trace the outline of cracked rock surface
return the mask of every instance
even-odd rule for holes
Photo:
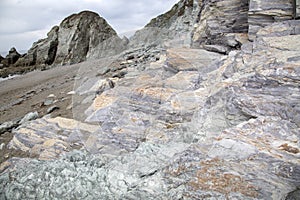
[[[268,26],[258,32],[256,41],[243,44],[240,51],[231,51],[227,56],[202,50],[185,48],[136,50],[122,54],[117,57],[95,61],[92,67],[79,70],[73,96],[73,109],[74,119],[44,117],[27,123],[14,130],[14,138],[9,144],[11,148],[23,150],[36,155],[36,158],[13,158],[1,164],[0,199],[169,199],[290,199],[298,193],[300,185],[299,140],[300,117],[299,113],[300,91],[299,85],[300,45],[299,21],[287,21]],[[141,52],[147,58],[139,60]],[[122,71],[123,76],[112,76]]]

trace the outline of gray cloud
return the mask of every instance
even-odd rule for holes
[[[178,0],[136,0],[134,1],[126,0],[48,0],[0,0],[0,52],[8,51],[10,47],[14,46],[19,50],[26,50],[30,48],[31,44],[39,39],[46,37],[46,33],[50,30],[52,26],[57,25],[66,17],[73,13],[77,13],[83,10],[90,10],[98,13],[107,20],[110,25],[120,34],[141,28],[154,17],[170,9]]]

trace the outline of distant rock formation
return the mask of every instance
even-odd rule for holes
[[[24,58],[19,60],[16,64],[17,66],[32,65],[38,65],[65,64],[72,64],[81,62],[86,60],[87,57],[92,58],[93,56],[88,55],[93,49],[100,49],[103,51],[116,47],[106,46],[103,48],[102,44],[105,40],[117,39],[122,40],[117,35],[117,34],[105,20],[96,13],[89,11],[83,11],[78,14],[74,14],[64,19],[59,26],[54,26],[47,35],[48,37],[45,39],[40,40],[34,43],[32,47]]]
[[[120,39],[117,35],[116,31],[101,17],[96,13],[89,11],[84,11],[77,14],[74,14],[64,19],[59,26],[54,26],[47,35],[47,38],[38,40],[32,46],[24,56],[22,56],[17,52],[15,48],[12,48],[7,58],[2,61],[4,67],[10,66],[15,68],[10,70],[8,69],[0,72],[0,76],[6,76],[10,73],[22,73],[25,71],[29,71],[36,68],[43,68],[50,65],[62,65],[79,63],[88,59],[93,59],[116,54],[121,52],[126,46],[128,42],[126,39]]]
[[[8,55],[4,58],[2,57],[1,56],[0,61],[3,66],[3,67],[7,67],[7,66],[15,64],[17,61],[21,56],[13,46],[9,51]]]

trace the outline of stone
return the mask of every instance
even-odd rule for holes
[[[54,105],[50,107],[49,107],[46,112],[48,114],[52,113],[54,111],[59,109],[59,107],[55,105]]]
[[[47,38],[41,39],[34,43],[25,55],[21,57],[16,51],[12,51],[9,56],[15,58],[6,64],[11,65],[20,69],[26,67],[27,70],[37,69],[35,68],[44,69],[51,65],[62,65],[79,63],[86,60],[99,58],[105,56],[114,55],[119,53],[125,49],[128,43],[126,39],[120,39],[116,33],[106,21],[96,13],[89,11],[83,11],[77,14],[74,14],[64,19],[59,26],[54,26],[47,35]]]
[[[192,34],[192,46],[197,47],[204,45],[214,45],[223,46],[223,48],[238,49],[241,45],[240,41],[238,41],[232,38],[234,35],[248,32],[248,20],[249,0],[223,0],[221,1],[201,1],[201,9],[198,15],[198,19]],[[220,47],[215,51],[219,52]]]
[[[176,4],[167,12],[157,17],[152,19],[143,29],[136,32],[133,37],[130,38],[129,46],[133,47],[140,46],[150,45],[154,45],[158,46],[164,44],[171,47],[182,46],[190,46],[191,42],[191,31],[195,22],[196,22],[198,13],[201,5],[201,1],[195,0],[181,0]]]
[[[5,147],[5,143],[1,143],[0,148],[0,150],[3,150]]]
[[[8,131],[9,131],[14,128],[18,126],[18,122],[14,121],[7,121],[9,122],[5,122],[0,125],[0,135]]]
[[[37,111],[33,112],[31,112],[27,114],[20,120],[20,124],[23,124],[30,121],[37,119],[39,116]]]
[[[53,94],[50,94],[50,96],[49,94],[47,98],[55,98],[57,97]]]
[[[293,18],[293,14],[292,1],[288,0],[277,0],[270,2],[263,1],[259,0],[251,0],[249,6],[249,10],[248,14],[249,16],[248,20],[249,24],[249,39],[252,40],[255,38],[255,34],[262,28],[275,22],[278,22],[292,19]]]
[[[300,142],[300,90],[299,49],[300,33],[298,20],[272,23],[259,30],[252,41],[247,41],[248,27],[247,23],[248,1],[218,1],[198,1],[197,7],[201,4],[197,22],[199,30],[204,27],[206,31],[199,36],[198,48],[210,45],[228,49],[225,54],[210,52],[203,49],[151,45],[130,49],[116,57],[103,58],[88,66],[88,70],[79,70],[74,90],[78,94],[73,96],[73,119],[43,117],[24,124],[13,131],[14,137],[9,143],[9,148],[28,152],[34,158],[11,158],[0,166],[1,173],[0,178],[0,199],[59,199],[200,199],[291,199],[297,197],[300,184],[300,167],[299,162]],[[153,24],[165,26],[170,22],[170,27],[180,22],[191,9],[190,1],[180,1],[170,13],[153,20]],[[257,0],[249,3],[269,8],[273,12],[274,5],[281,7],[283,1],[261,2]],[[126,69],[126,77],[112,79],[112,75]],[[94,72],[101,71],[103,65],[111,70],[97,76]],[[289,3],[285,12],[290,12]],[[224,29],[224,35],[217,35]],[[87,68],[87,62],[81,66]],[[129,57],[132,62],[126,62]],[[164,18],[169,15],[171,19]]]
[[[44,106],[48,106],[54,103],[54,100],[50,99],[46,99],[43,103]]]
[[[77,93],[75,91],[71,91],[66,94],[68,95],[73,95]]]
[[[8,55],[6,57],[4,63],[5,61],[8,66],[11,65],[12,65],[18,61],[18,59],[22,56],[17,52],[16,48],[12,47],[9,51]]]

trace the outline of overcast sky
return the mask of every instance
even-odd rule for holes
[[[0,52],[7,52],[12,47],[16,47],[18,51],[27,50],[31,47],[32,43],[42,38],[45,38],[47,33],[54,25],[58,25],[63,19],[71,14],[79,12],[83,10],[89,10],[97,12],[101,16],[105,18],[108,22],[119,34],[123,34],[127,32],[141,28],[154,17],[170,9],[179,0],[0,0]]]

